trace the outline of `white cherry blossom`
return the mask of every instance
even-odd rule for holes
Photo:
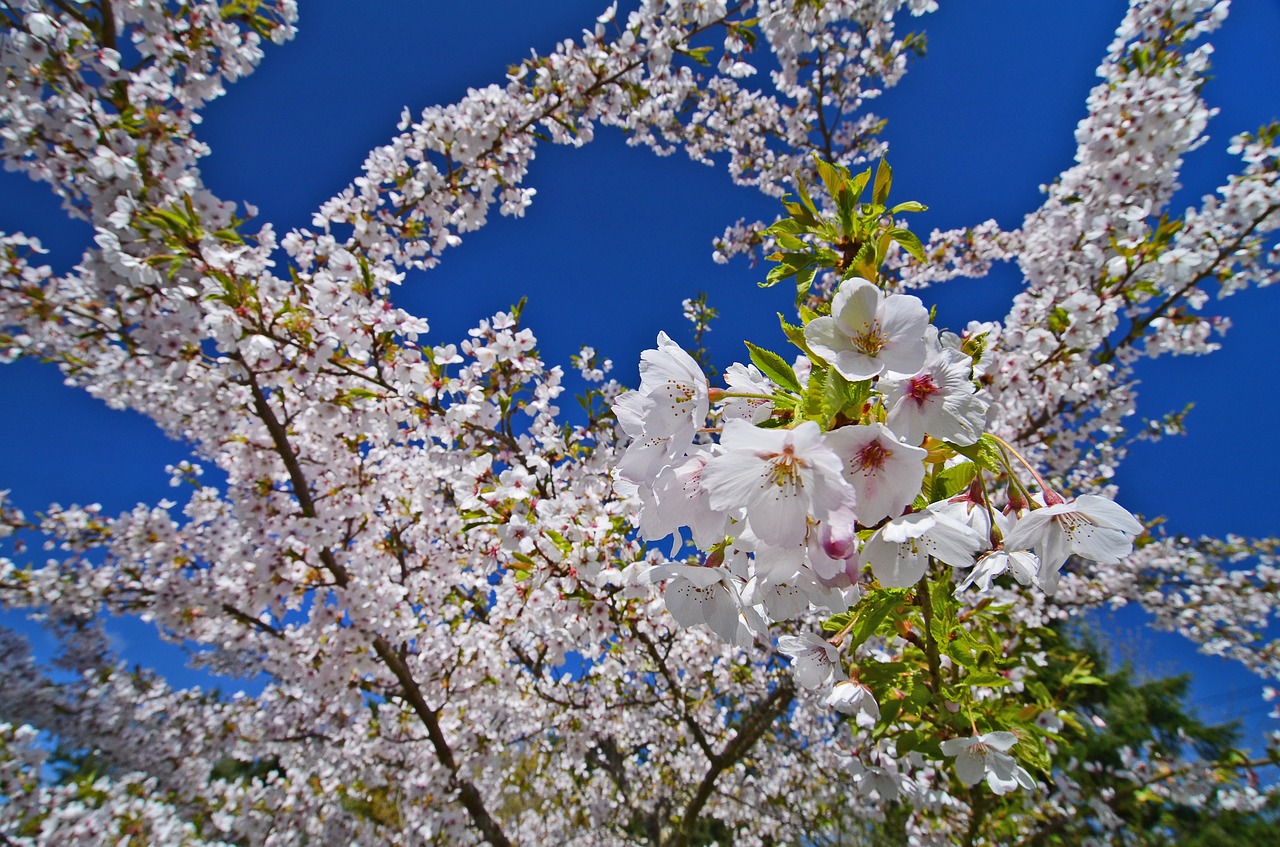
[[[825,704],[842,713],[854,716],[856,724],[863,727],[872,727],[880,718],[880,708],[871,691],[864,685],[852,680],[844,680],[836,683],[824,700]]]
[[[954,567],[971,567],[977,554],[987,542],[969,527],[932,508],[893,519],[880,528],[865,544],[860,554],[860,560],[870,565],[875,576],[884,587],[899,588],[915,585],[926,572],[930,556]]]
[[[1021,517],[1005,539],[1005,548],[1012,551],[1033,549],[1041,562],[1037,580],[1046,592],[1053,593],[1057,586],[1059,570],[1072,553],[1105,565],[1118,565],[1133,551],[1133,539],[1146,529],[1133,515],[1113,501],[1096,495],[1087,494],[1065,502],[1055,495],[1053,504],[1032,510]]]
[[[824,639],[812,633],[805,633],[799,636],[781,635],[778,640],[778,651],[792,658],[794,667],[793,671],[797,682],[804,688],[816,690],[826,688],[830,683],[833,676],[842,669],[838,650]]]
[[[956,775],[964,785],[971,786],[985,779],[993,792],[998,795],[1003,795],[1020,787],[1032,791],[1036,786],[1035,781],[1027,770],[1016,762],[1008,753],[1017,741],[1017,736],[1008,731],[997,731],[966,738],[956,738],[944,740],[941,745],[944,755],[956,757],[955,766]]]
[[[735,362],[725,371],[725,380],[729,394],[758,395],[765,396],[749,396],[731,397],[725,401],[721,407],[721,414],[725,419],[740,418],[748,421],[753,424],[759,424],[769,419],[773,409],[772,403],[766,397],[773,393],[775,386],[753,365],[744,365]]]
[[[851,382],[869,379],[887,370],[913,374],[925,361],[925,332],[929,314],[918,297],[896,294],[885,296],[879,287],[867,280],[855,277],[842,282],[833,297],[830,315],[813,319],[805,327],[805,339],[811,350]]]
[[[808,519],[822,520],[832,511],[853,501],[853,491],[842,477],[840,460],[823,441],[822,434],[815,422],[807,421],[792,429],[761,429],[737,418],[726,422],[720,443],[724,452],[710,460],[702,472],[702,484],[709,493],[711,508],[731,514],[742,513],[753,532],[762,542],[779,547],[795,547],[803,542],[808,532]]]
[[[856,492],[856,512],[860,523],[870,527],[885,518],[898,516],[911,504],[920,490],[925,471],[923,461],[928,453],[923,448],[902,442],[883,424],[846,426],[826,433],[826,442],[842,460],[844,477]]]

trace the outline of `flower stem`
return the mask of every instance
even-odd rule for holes
[[[1028,470],[1044,493],[1046,498],[1046,505],[1052,490],[1037,471],[1026,458],[1021,455],[1015,448],[1002,438],[996,435],[988,433],[989,436],[1000,444],[1017,458],[1022,465]],[[1030,497],[1028,496],[1029,505],[1035,506],[1030,503]]]
[[[942,688],[940,653],[939,648],[932,632],[931,624],[933,616],[933,611],[928,572],[920,578],[917,588],[917,595],[923,618],[925,641],[925,651],[933,686],[933,695],[940,695]],[[933,560],[931,556],[929,560],[931,570],[933,565]]]

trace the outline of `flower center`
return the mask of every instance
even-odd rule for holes
[[[886,448],[880,441],[876,440],[869,443],[860,449],[856,456],[856,460],[863,471],[877,471],[882,469],[889,458],[893,455],[892,451]]]
[[[859,352],[869,356],[876,356],[885,345],[887,340],[878,320],[872,320],[866,326],[864,331],[851,336],[850,340],[853,347]]]
[[[1092,527],[1094,524],[1088,517],[1078,512],[1067,512],[1053,516],[1069,539],[1074,542],[1076,537],[1076,533],[1087,527]]]
[[[696,389],[692,384],[670,379],[666,381],[665,392],[668,399],[672,402],[671,409],[676,410],[681,404],[690,403],[693,401],[696,395]]]
[[[792,445],[786,445],[781,452],[773,455],[770,460],[770,471],[769,476],[772,483],[780,487],[802,487],[803,482],[800,476],[800,470],[804,465],[803,460],[796,456]]]
[[[921,407],[933,395],[942,391],[934,381],[932,375],[924,374],[910,378],[910,386],[906,394]]]

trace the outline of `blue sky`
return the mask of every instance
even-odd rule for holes
[[[619,379],[635,380],[638,354],[662,329],[681,334],[680,301],[702,290],[721,313],[709,340],[720,367],[742,356],[741,339],[781,348],[775,312],[789,310],[788,286],[758,290],[765,269],[712,264],[710,241],[736,219],[774,218],[777,202],[731,184],[724,170],[627,147],[618,132],[606,131],[584,149],[541,147],[529,179],[539,193],[524,220],[498,218],[448,254],[438,270],[410,275],[396,300],[428,318],[437,344],[457,340],[478,320],[528,294],[527,324],[538,334],[546,360],[564,365],[581,344],[590,344],[614,360]],[[215,151],[203,169],[209,186],[226,199],[252,202],[279,232],[309,224],[312,210],[355,177],[366,152],[392,135],[402,109],[455,101],[470,87],[501,81],[507,65],[591,26],[605,2],[491,0],[481,16],[459,4],[425,0],[373,0],[358,7],[338,2],[305,3],[297,40],[269,50],[262,67],[207,109],[202,135]],[[931,208],[911,222],[917,232],[973,224],[992,217],[1011,228],[1040,203],[1038,187],[1072,164],[1073,133],[1100,60],[1125,9],[1123,0],[1028,3],[1024,0],[943,0],[940,13],[905,23],[928,33],[929,55],[873,108],[886,117],[897,199],[919,199]],[[1142,363],[1141,413],[1154,418],[1196,400],[1187,437],[1135,448],[1119,476],[1122,503],[1138,513],[1167,516],[1173,533],[1276,535],[1277,511],[1260,491],[1280,470],[1280,452],[1265,445],[1280,402],[1266,384],[1275,358],[1271,340],[1280,291],[1248,291],[1220,304],[1235,324],[1222,351],[1209,357]],[[65,386],[52,367],[26,362],[0,369],[6,412],[0,420],[0,485],[28,512],[50,503],[101,502],[109,514],[172,495],[162,468],[188,455],[137,414],[114,411]],[[1190,160],[1175,212],[1213,190],[1233,163],[1224,153],[1230,137],[1280,115],[1280,0],[1237,0],[1226,26],[1213,37],[1215,76],[1204,93],[1222,112],[1210,125],[1211,141]],[[1255,730],[1270,723],[1255,694],[1262,683],[1234,666],[1194,654],[1180,638],[1148,635],[1137,653],[1156,672],[1192,671],[1198,678],[1193,695],[1211,719],[1245,716]],[[90,238],[84,224],[67,224],[47,191],[12,173],[0,173],[0,231],[26,231],[54,247],[54,267],[69,268]],[[944,325],[960,327],[972,318],[1000,318],[1019,283],[1016,269],[1005,267],[983,281],[960,281],[924,294]],[[171,668],[172,657],[148,645],[143,626],[118,627],[134,648],[130,658]],[[1127,611],[1116,625],[1131,632],[1143,618]]]

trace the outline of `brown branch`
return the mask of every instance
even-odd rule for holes
[[[373,642],[374,650],[399,683],[401,696],[423,723],[438,760],[448,770],[451,787],[455,788],[473,823],[487,841],[496,847],[511,847],[511,843],[496,820],[489,814],[479,791],[474,784],[460,775],[460,769],[441,727],[438,710],[431,708],[405,659],[383,635],[375,635]],[[255,412],[267,428],[275,450],[284,464],[303,515],[310,519],[318,516],[305,474],[289,440],[288,433],[270,405],[254,373],[237,354],[236,359],[246,372]],[[320,550],[319,557],[333,576],[338,587],[346,587],[352,582],[349,573],[328,547]]]
[[[720,753],[711,755],[709,759],[710,766],[683,812],[680,831],[672,843],[672,847],[689,847],[699,815],[712,793],[719,775],[740,761],[774,721],[788,708],[794,696],[795,690],[790,676],[785,676],[765,698],[754,705],[739,726],[735,736]]]
[[[278,639],[283,639],[283,635],[278,629],[236,608],[229,603],[224,603],[220,605],[222,610],[238,621]]]
[[[697,744],[702,750],[709,760],[715,760],[716,754],[701,727],[693,718],[687,707],[687,700],[666,665],[664,657],[660,655],[656,645],[648,634],[640,630],[637,624],[632,620],[631,627],[633,635],[640,640],[657,666],[660,673],[673,695],[680,702],[680,717],[689,730]]]

